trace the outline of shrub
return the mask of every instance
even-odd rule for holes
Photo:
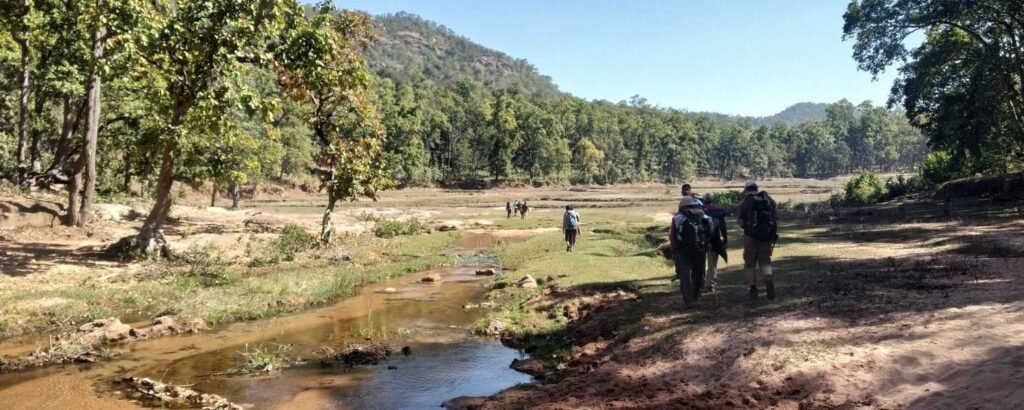
[[[206,245],[197,246],[190,248],[177,256],[177,260],[187,268],[181,275],[185,277],[198,280],[203,286],[217,286],[233,282],[236,278],[230,267],[230,263],[226,260],[220,257],[214,244],[204,244]]]
[[[919,172],[922,180],[921,185],[924,189],[929,190],[934,189],[945,182],[968,176],[962,164],[956,164],[952,157],[948,152],[942,151],[937,151],[928,154],[919,168]]]
[[[716,204],[730,212],[736,212],[741,202],[744,200],[745,196],[742,191],[730,190],[731,191],[719,192],[714,193],[714,200]]]
[[[374,234],[378,237],[387,238],[404,235],[415,235],[426,231],[426,227],[420,220],[413,218],[405,220],[389,219],[381,219],[376,222],[374,229]]]
[[[248,263],[248,267],[259,267],[284,262],[294,261],[297,255],[314,247],[317,243],[317,238],[298,225],[288,224],[283,229],[280,235],[267,243],[259,243],[255,246],[250,245],[246,254],[251,257]]]
[[[272,246],[281,259],[287,261],[291,261],[295,259],[296,254],[310,249],[316,245],[316,237],[309,233],[303,227],[293,224],[288,224],[283,229],[281,234],[277,237]]]
[[[848,181],[845,187],[845,204],[855,206],[862,206],[874,204],[882,200],[887,192],[885,185],[876,175],[870,172],[865,172]]]

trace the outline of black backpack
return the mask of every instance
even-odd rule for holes
[[[749,217],[747,221],[748,226],[746,232],[750,236],[759,241],[773,241],[778,239],[777,230],[777,222],[773,216],[773,206],[766,192],[763,191],[750,196],[751,200],[751,209]]]
[[[679,214],[674,218],[674,222],[676,230],[676,238],[682,247],[687,250],[706,251],[710,240],[711,233],[713,230],[711,219],[700,212],[689,213],[685,212]]]

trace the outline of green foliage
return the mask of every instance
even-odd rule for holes
[[[964,171],[966,167],[958,164],[948,152],[942,151],[937,151],[930,154],[926,157],[919,170],[920,175],[924,183],[933,188],[952,180],[968,176]]]
[[[1024,90],[1020,87],[1024,79],[1024,28],[1019,1],[981,0],[966,2],[852,0],[844,17],[844,38],[855,38],[854,56],[862,69],[876,75],[892,65],[900,65],[890,101],[902,104],[907,118],[926,135],[932,147],[949,152],[957,166],[967,173],[1009,172],[1024,165]],[[908,49],[905,39],[914,32],[925,34],[924,41],[916,48]],[[933,184],[946,179],[945,170],[924,178]]]
[[[380,218],[376,220],[373,230],[375,236],[382,238],[389,238],[398,236],[415,235],[425,232],[427,228],[422,222],[415,218],[403,219],[405,220]]]
[[[197,281],[201,286],[219,286],[229,284],[238,279],[232,270],[230,262],[221,257],[216,247],[212,243],[199,246],[195,246],[188,249],[176,256],[176,262],[187,268],[180,274],[184,279]]]
[[[294,260],[296,254],[310,249],[316,245],[316,238],[307,232],[303,227],[293,224],[287,224],[283,229],[281,233],[275,241],[274,249],[280,254],[282,259],[286,261],[290,261]]]
[[[845,187],[844,194],[844,201],[847,205],[858,206],[862,206],[874,204],[882,200],[888,192],[884,183],[874,174],[870,172],[865,172],[848,181]]]
[[[718,192],[714,193],[714,201],[717,205],[726,209],[730,212],[735,212],[739,207],[740,203],[745,199],[745,195],[742,191],[736,190],[729,190],[731,191]]]

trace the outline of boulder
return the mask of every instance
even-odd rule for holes
[[[382,293],[391,294],[397,293],[397,289],[392,287],[387,287],[389,288],[386,288],[381,291]]]
[[[82,341],[87,344],[94,345],[102,343],[112,343],[122,341],[131,338],[134,330],[131,326],[124,324],[117,319],[113,318],[96,320],[80,327],[78,331],[83,332]]]
[[[526,288],[534,288],[538,287],[537,279],[528,274],[519,279],[516,283],[519,287]]]
[[[498,273],[496,269],[491,268],[487,269],[478,270],[474,273],[479,276],[493,276],[497,274]]]
[[[421,280],[422,282],[431,283],[439,283],[443,280],[442,279],[441,275],[438,273],[431,273],[424,276]]]
[[[445,401],[442,405],[443,408],[447,410],[471,410],[480,409],[487,397],[471,396],[461,396]]]
[[[517,371],[535,376],[542,376],[545,372],[545,363],[539,359],[532,358],[523,360],[513,359],[510,368]]]

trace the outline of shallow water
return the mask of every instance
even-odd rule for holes
[[[0,376],[0,408],[119,408],[137,405],[121,399],[108,382],[118,375],[148,376],[169,383],[192,385],[196,391],[221,394],[235,402],[259,408],[436,408],[446,399],[462,395],[489,395],[518,383],[528,382],[530,377],[507,368],[513,358],[522,358],[522,354],[495,341],[472,336],[468,329],[485,311],[462,309],[463,304],[480,301],[488,281],[473,274],[477,268],[493,265],[494,259],[471,251],[491,241],[483,235],[469,235],[455,247],[462,254],[456,267],[438,270],[444,280],[442,284],[426,284],[418,281],[424,274],[412,274],[366,287],[357,295],[328,307],[280,318],[233,324],[209,333],[147,341],[123,347],[123,355],[102,364],[45,369]],[[308,358],[324,357],[323,346],[339,350],[350,343],[366,343],[382,341],[396,350],[408,345],[414,353],[407,357],[397,354],[382,365],[352,369],[321,365],[317,359],[273,375],[257,377],[215,376],[233,368],[247,344],[288,344],[290,356]],[[385,294],[383,288],[394,287],[398,293]]]

